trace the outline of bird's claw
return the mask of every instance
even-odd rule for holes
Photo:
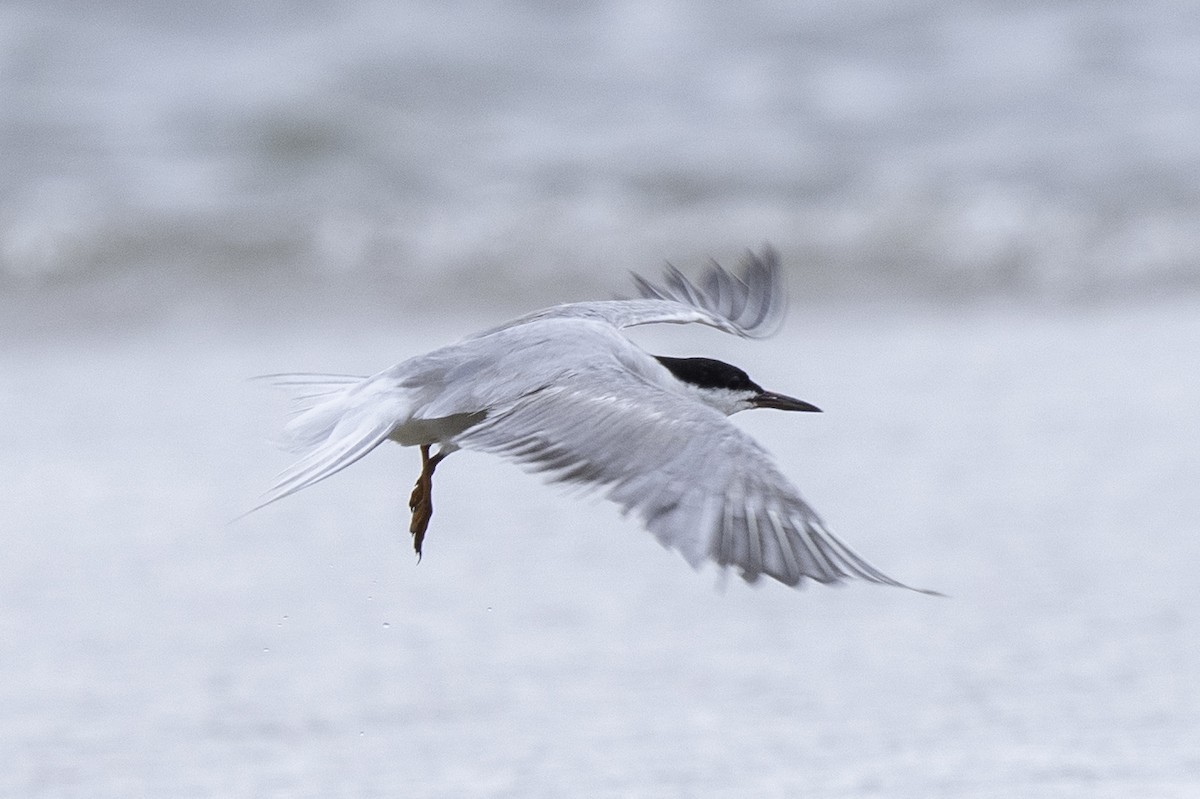
[[[432,476],[435,468],[446,453],[440,453],[435,457],[430,457],[428,444],[420,447],[422,458],[422,469],[409,499],[409,506],[412,516],[409,530],[413,537],[414,549],[420,562],[422,554],[422,544],[433,513],[432,498]]]
[[[409,531],[413,536],[413,545],[419,561],[422,555],[422,545],[433,511],[431,499],[431,481],[423,472],[415,486],[409,501],[409,505],[412,515]]]

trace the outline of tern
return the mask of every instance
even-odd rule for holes
[[[727,419],[736,412],[756,408],[819,413],[816,405],[762,388],[738,367],[711,358],[654,356],[641,349],[620,333],[624,328],[655,323],[698,323],[746,338],[766,337],[776,331],[786,310],[778,255],[770,248],[748,254],[738,277],[713,263],[695,284],[669,264],[661,284],[633,275],[640,298],[569,303],[540,310],[365,377],[308,373],[269,375],[265,378],[298,393],[294,416],[285,429],[285,440],[302,458],[280,474],[255,510],[304,489],[350,466],[387,440],[420,448],[422,467],[409,501],[414,549],[419,559],[432,512],[432,479],[437,466],[459,448],[497,454],[556,481],[598,489],[695,568],[711,561],[753,583],[764,575],[794,587],[807,580],[830,585],[851,578],[910,589],[873,566],[835,537],[757,442]]]

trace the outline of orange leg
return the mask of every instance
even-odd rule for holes
[[[436,455],[430,456],[430,445],[421,445],[422,470],[417,480],[409,500],[409,506],[412,513],[410,532],[413,536],[413,545],[419,561],[422,554],[422,544],[433,512],[432,499],[432,478],[434,471],[446,453],[440,452]]]

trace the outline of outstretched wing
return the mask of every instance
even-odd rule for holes
[[[619,368],[596,370],[541,389],[506,408],[499,408],[454,441],[460,447],[499,454],[559,481],[601,489],[627,513],[634,512],[663,545],[678,550],[695,568],[710,560],[723,567],[736,567],[744,579],[752,583],[764,574],[791,586],[806,578],[828,584],[855,577],[882,584],[908,588],[867,563],[834,536],[757,443],[717,411],[650,384]]]
[[[605,322],[619,328],[656,323],[701,323],[744,337],[763,338],[775,332],[783,318],[786,308],[778,256],[772,248],[766,246],[760,254],[748,253],[743,262],[740,276],[735,276],[713,261],[698,284],[689,280],[673,266],[667,265],[662,283],[656,284],[634,274],[633,279],[642,299],[595,301],[564,304],[534,312],[477,335],[482,336],[498,330],[548,318],[573,318]]]

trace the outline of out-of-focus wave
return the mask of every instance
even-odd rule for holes
[[[1200,107],[1193,99],[1200,68],[1200,18],[1178,2],[1086,4],[982,2],[716,3],[481,4],[475,8],[427,2],[116,4],[67,0],[0,8],[0,285],[28,292],[64,284],[97,286],[146,277],[218,288],[264,271],[306,279],[393,275],[454,291],[479,278],[481,268],[512,281],[591,289],[598,267],[645,268],[670,258],[728,257],[770,239],[811,293],[877,290],[922,294],[1008,292],[1042,297],[1200,284]]]

